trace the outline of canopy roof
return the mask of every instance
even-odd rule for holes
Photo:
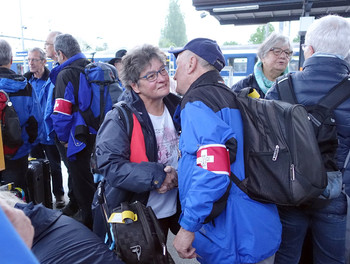
[[[350,17],[350,0],[262,0],[258,1],[254,0],[193,0],[193,6],[199,11],[207,11],[219,21],[221,25],[232,24],[238,25],[261,24],[265,24],[269,22],[284,21],[298,20],[303,16],[313,16],[317,18],[329,14],[337,14],[344,17]]]

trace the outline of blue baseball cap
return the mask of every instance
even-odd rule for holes
[[[173,53],[175,57],[177,57],[179,53],[183,52],[185,50],[189,50],[208,62],[210,64],[214,66],[219,72],[224,68],[225,64],[225,59],[219,46],[216,41],[210,39],[204,38],[196,38],[187,43],[183,48],[169,50],[169,53]]]

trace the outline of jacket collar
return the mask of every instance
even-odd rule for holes
[[[218,83],[224,84],[224,82],[219,72],[215,70],[211,70],[213,71],[209,71],[203,74],[195,81],[192,84],[184,96],[185,97],[187,93],[199,86],[208,85],[214,85]]]
[[[43,76],[39,79],[46,81],[47,81],[48,77],[49,79],[50,73],[50,72],[48,68],[46,67],[44,67],[44,71]],[[30,72],[25,73],[24,76],[25,77],[29,80],[32,78],[35,78],[33,73],[29,71]]]
[[[70,58],[62,64],[59,65],[52,69],[51,73],[50,74],[50,78],[52,83],[55,84],[58,73],[64,68],[68,66],[74,62],[75,61],[81,59],[86,59],[85,55],[82,53],[78,53]]]
[[[314,70],[327,71],[331,71],[338,72],[346,74],[350,74],[350,65],[346,61],[334,56],[335,57],[323,56],[312,56],[306,60],[305,61],[303,67],[303,71],[311,69]]]

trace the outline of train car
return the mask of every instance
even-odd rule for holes
[[[239,45],[235,46],[223,46],[222,49],[225,59],[226,65],[221,72],[221,74],[226,84],[230,87],[238,81],[252,73],[253,73],[255,63],[257,62],[257,51],[258,45]],[[89,60],[95,62],[109,62],[115,55],[115,51],[100,51],[96,52],[90,52],[84,53]],[[17,73],[22,74],[28,71],[28,63],[26,57],[16,57],[13,61],[11,69]],[[174,76],[176,69],[176,60],[173,54],[168,52],[169,49],[163,49],[167,56],[167,65],[169,69],[170,78]],[[289,64],[289,68],[291,72],[297,71],[299,62],[299,46],[295,45],[293,48],[294,52],[293,56]],[[46,66],[51,70],[54,62],[48,58]]]

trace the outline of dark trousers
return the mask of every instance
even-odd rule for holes
[[[61,165],[61,158],[57,148],[56,145],[49,145],[39,144],[33,148],[30,154],[32,158],[40,158],[42,159],[47,158],[49,162],[50,166],[53,189],[53,192],[56,197],[59,196],[64,195],[63,182],[62,178]]]
[[[95,136],[91,135],[88,140],[87,146],[80,152],[76,154],[76,160],[68,160],[71,175],[74,194],[76,200],[78,205],[81,210],[83,223],[92,230],[92,216],[91,207],[93,198],[95,191],[95,187],[90,167],[90,160],[95,140]]]
[[[22,189],[25,193],[25,197],[29,197],[28,194],[26,175],[28,168],[28,155],[25,155],[24,157],[14,160],[5,159],[5,170],[1,172],[0,171],[1,179],[1,184],[5,184],[13,182],[14,183],[14,187],[18,187]]]
[[[67,152],[66,148],[60,143],[56,135],[55,139],[56,145],[61,157],[61,158],[65,165],[67,169],[68,175],[68,195],[70,203],[71,203],[76,207],[78,207],[77,204],[76,200],[73,193],[72,181],[72,177],[70,175],[69,162],[68,164]]]

